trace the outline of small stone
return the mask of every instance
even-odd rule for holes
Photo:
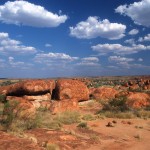
[[[114,127],[114,126],[111,122],[107,122],[109,123],[105,126],[110,127]]]

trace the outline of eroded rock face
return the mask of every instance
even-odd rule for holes
[[[13,96],[14,94],[14,96],[31,95],[40,95],[48,93],[52,94],[52,92],[55,87],[55,81],[53,80],[27,80],[29,81],[25,81],[14,84],[7,86],[1,88],[0,91],[1,91],[0,93],[3,93],[9,96]]]
[[[61,79],[63,80],[58,80],[56,84],[55,95],[54,94],[55,99],[59,100],[72,99],[77,99],[78,101],[82,101],[90,99],[89,98],[89,91],[87,87],[83,82],[77,80],[65,79]]]
[[[50,111],[54,114],[70,110],[70,111],[75,110],[76,110],[80,107],[78,107],[78,103],[77,99],[64,99],[66,100],[56,101],[52,101],[50,108]]]
[[[4,114],[8,113],[6,112],[10,112],[14,113],[15,116],[21,118],[33,118],[35,116],[36,110],[36,109],[32,103],[27,100],[20,97],[8,96],[7,99],[9,101],[8,106],[4,108]]]
[[[22,97],[30,101],[40,101],[38,102],[43,101],[50,101],[51,100],[51,96],[50,93],[46,93],[48,94],[40,95],[33,96],[31,95],[26,95]]]
[[[113,88],[109,87],[100,87],[98,88],[92,89],[91,92],[91,96],[93,99],[100,100],[109,100],[115,98],[115,95],[118,94],[118,91]]]
[[[140,108],[150,106],[150,96],[148,94],[144,93],[130,93],[127,97],[127,102],[126,103],[129,107],[134,108]]]

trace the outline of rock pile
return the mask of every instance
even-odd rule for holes
[[[30,80],[21,82],[11,85],[3,87],[0,87],[0,94],[6,95],[6,100],[9,101],[14,101],[19,102],[22,108],[26,108],[26,111],[30,110],[32,106],[33,113],[37,109],[41,107],[43,107],[49,109],[54,113],[61,112],[61,111],[78,109],[78,101],[82,101],[90,99],[89,98],[89,91],[86,85],[82,82],[77,80],[65,79],[61,79],[56,82],[53,80]]]

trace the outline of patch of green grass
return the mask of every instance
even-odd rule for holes
[[[80,113],[76,111],[65,111],[65,112],[57,114],[55,118],[54,119],[54,120],[59,122],[63,124],[71,124],[80,122]]]
[[[90,114],[86,114],[81,118],[86,121],[91,121],[97,119],[92,115]]]
[[[131,119],[137,117],[131,112],[117,112],[109,111],[106,111],[99,113],[103,116],[110,118],[114,118],[127,119]]]
[[[145,118],[150,118],[150,111],[148,110],[137,110],[139,111],[135,111],[135,113],[137,117],[147,119]]]
[[[62,125],[61,122],[57,121],[59,120],[54,120],[53,117],[49,111],[39,111],[38,110],[37,115],[39,119],[38,127],[41,128],[45,128],[57,130],[61,129]]]

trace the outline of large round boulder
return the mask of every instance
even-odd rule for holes
[[[86,85],[82,82],[77,80],[67,79],[61,79],[56,82],[56,87],[54,95],[54,99],[60,100],[69,99],[77,99],[78,101],[82,101],[90,99],[89,98],[89,91]]]
[[[109,87],[101,87],[97,88],[93,89],[93,88],[89,91],[91,91],[90,97],[97,100],[109,100],[115,98],[116,94],[118,94],[118,91],[113,88]]]
[[[150,96],[148,94],[144,93],[136,92],[138,93],[131,93],[127,96],[127,100],[126,105],[127,103],[128,107],[133,108],[139,108],[146,107],[150,106]]]

